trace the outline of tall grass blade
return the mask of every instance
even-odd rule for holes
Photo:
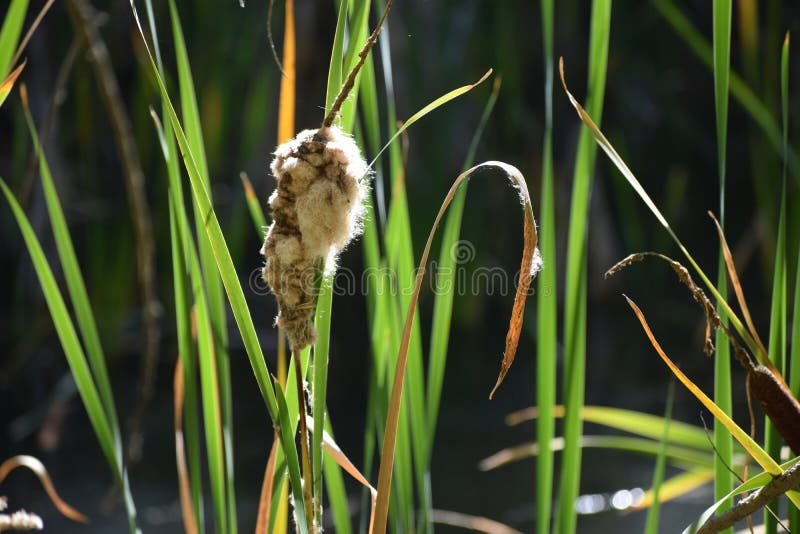
[[[557,362],[557,275],[553,149],[554,8],[554,0],[543,0],[541,4],[542,29],[545,72],[544,103],[545,122],[542,155],[542,182],[540,196],[540,247],[543,259],[543,266],[537,284],[537,323],[536,404],[540,413],[536,427],[536,438],[541,447],[536,462],[536,530],[538,534],[549,534],[551,521],[554,471],[554,456],[549,446],[555,435],[555,423],[553,411],[556,402]]]
[[[266,218],[259,200],[255,192],[251,182],[246,173],[242,172],[240,176],[245,192],[245,197],[250,215],[256,230],[259,237],[263,239],[267,226]]]
[[[555,530],[559,532],[572,532],[576,531],[577,517],[574,504],[578,496],[581,470],[581,453],[579,442],[582,431],[580,412],[584,402],[586,337],[587,273],[586,239],[589,198],[597,149],[587,131],[581,130],[575,163],[568,235],[565,290],[564,331],[564,361],[563,392],[566,411],[564,423],[564,435],[566,442],[561,469],[558,502],[558,513]],[[610,32],[612,2],[608,0],[594,0],[592,4],[587,86],[587,107],[592,115],[600,119],[602,115]]]
[[[53,182],[53,178],[27,104],[27,94],[23,84],[21,91],[24,114],[39,162],[39,169],[51,226],[71,301],[74,309],[78,326],[95,381],[111,428],[116,432],[118,428],[118,420],[106,364],[95,320],[91,308],[86,288],[60,201]],[[120,437],[116,434],[115,441],[119,447]]]
[[[730,41],[732,4],[730,0],[713,0],[713,65],[719,187],[719,201],[720,225],[724,231],[725,219],[726,160],[730,64]],[[726,335],[719,329],[716,334],[716,355],[714,361],[714,402],[729,416],[732,410],[730,348]],[[729,467],[732,462],[732,439],[718,419],[714,422],[713,437],[717,454],[714,465],[715,472],[714,485],[715,498],[719,499],[729,492],[733,484],[733,476]],[[721,298],[727,299],[727,283],[725,263],[721,244],[718,260],[718,290]],[[724,313],[719,316],[723,324],[728,324]]]

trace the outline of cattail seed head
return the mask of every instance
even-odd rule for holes
[[[278,185],[269,200],[273,222],[269,228],[261,252],[267,260],[262,274],[278,299],[279,313],[275,323],[285,330],[294,350],[299,350],[314,342],[316,334],[311,318],[315,305],[315,286],[317,266],[322,264],[327,271],[334,267],[336,255],[361,231],[361,220],[364,210],[363,203],[367,193],[368,168],[354,140],[335,126],[302,131],[293,139],[279,146],[270,168]]]

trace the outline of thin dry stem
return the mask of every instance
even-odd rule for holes
[[[368,54],[376,41],[384,22],[393,3],[393,0],[388,0],[381,17],[372,33],[358,54],[359,60],[350,72],[346,81],[340,90],[322,124],[323,128],[330,127],[333,123],[341,108],[342,104],[347,97],[354,86],[356,77],[363,65]]]

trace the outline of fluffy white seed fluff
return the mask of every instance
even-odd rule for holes
[[[261,252],[267,260],[262,273],[278,300],[279,312],[276,323],[285,330],[294,350],[299,350],[314,342],[316,335],[311,319],[315,304],[314,286],[317,267],[322,262],[326,269],[333,268],[336,255],[362,230],[360,225],[364,209],[363,204],[367,191],[368,168],[354,140],[335,126],[314,130],[306,130],[277,148],[271,169],[278,185],[269,200],[273,222],[269,229]]]

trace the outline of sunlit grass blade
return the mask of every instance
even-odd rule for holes
[[[578,444],[582,431],[580,413],[584,400],[585,379],[587,292],[587,270],[586,239],[589,199],[597,149],[586,130],[581,129],[574,168],[566,260],[564,322],[564,348],[563,395],[566,412],[564,422],[564,435],[566,442],[561,468],[558,498],[558,509],[555,530],[561,532],[573,532],[576,528],[577,518],[574,504],[579,494],[581,463],[581,451]],[[602,115],[605,90],[611,19],[611,0],[593,0],[590,25],[587,92],[590,96],[586,106],[599,122]]]
[[[374,157],[369,166],[372,167],[377,160],[386,149],[398,137],[413,124],[437,108],[458,97],[468,92],[486,80],[494,70],[489,69],[479,80],[472,84],[460,87],[449,92],[436,99],[419,110],[406,120],[403,123],[394,133],[384,147]]]
[[[730,41],[732,0],[713,0],[713,64],[718,173],[719,183],[719,213],[720,225],[724,230],[726,210],[725,195],[726,188],[727,136],[730,66]],[[731,415],[732,409],[730,346],[725,333],[719,329],[716,333],[716,355],[714,359],[714,403],[726,414]],[[719,499],[728,493],[733,483],[733,475],[730,471],[732,456],[732,439],[718,418],[714,420],[713,437],[717,454],[714,465],[715,470],[714,487],[715,498]],[[721,244],[718,260],[717,288],[722,299],[727,299],[727,282],[725,262]],[[728,325],[724,312],[720,314],[721,323]]]
[[[778,475],[782,473],[781,467],[775,462],[771,456],[767,453],[718,406],[697,387],[669,358],[663,350],[650,329],[643,314],[633,301],[625,297],[636,315],[653,347],[672,372],[691,393],[713,414],[716,419],[722,423],[727,430],[744,448],[751,457],[766,471],[773,475]],[[800,501],[800,497],[794,497],[790,496],[796,505]]]
[[[492,161],[477,165],[459,175],[454,182],[444,201],[434,222],[421,258],[415,281],[414,291],[408,308],[395,373],[385,430],[378,484],[378,500],[373,532],[382,533],[386,531],[391,481],[394,463],[395,446],[405,371],[412,325],[430,250],[435,232],[460,185],[477,170],[487,167],[497,167],[505,173],[506,177],[517,188],[524,206],[524,247],[520,270],[520,278],[506,340],[506,348],[497,382],[492,392],[496,390],[508,370],[514,359],[521,329],[527,290],[540,265],[537,246],[538,238],[530,198],[524,178],[516,168],[502,162]]]
[[[250,215],[259,237],[263,237],[267,227],[266,217],[265,216],[259,200],[255,192],[251,182],[246,173],[242,172],[240,176],[244,189],[247,204]]]
[[[599,435],[583,435],[579,441],[579,446],[583,449],[592,448],[609,449],[655,456],[660,453],[662,446],[659,441],[651,439],[627,436]],[[540,454],[542,449],[540,441],[521,444],[503,449],[485,458],[479,462],[478,466],[481,471],[490,471]],[[707,466],[712,460],[711,454],[705,451],[670,443],[665,450],[665,456],[673,462],[682,466],[701,467]],[[555,437],[548,446],[548,450],[555,452],[563,451],[565,447],[565,441],[563,437]]]
[[[649,491],[652,493],[652,504],[649,508],[644,532],[647,534],[658,534],[658,529],[661,498],[661,488],[664,478],[670,427],[673,401],[674,397],[674,382],[670,382],[666,403],[665,423],[660,446],[657,456],[654,471],[652,487]]]
[[[0,187],[13,213],[21,232],[32,261],[63,349],[78,390],[103,453],[112,470],[115,478],[120,485],[125,497],[129,528],[132,534],[136,532],[136,514],[127,479],[127,475],[122,464],[122,457],[116,436],[119,435],[108,419],[98,390],[65,303],[43,250],[27,218],[4,180],[0,179]]]
[[[179,146],[190,181],[196,206],[213,253],[216,266],[228,296],[229,302],[259,387],[273,422],[277,422],[281,428],[289,428],[288,414],[279,414],[274,389],[255,330],[245,297],[217,218],[196,164],[187,138],[169,98],[167,91],[144,35],[134,4],[130,4],[151,65],[152,71],[163,99],[171,126]],[[281,436],[282,446],[289,459],[288,463],[297,510],[302,510],[302,502],[299,466],[292,436],[282,431]],[[307,532],[305,521],[301,519],[298,523],[301,532]]]
[[[645,509],[655,505],[656,499],[662,504],[683,496],[713,481],[714,475],[713,468],[700,467],[678,474],[662,482],[657,497],[653,489],[647,490],[641,500],[632,507],[633,510],[641,509]]]
[[[22,62],[15,70],[8,74],[8,75],[0,84],[0,107],[8,96],[13,88],[14,84],[24,68],[27,62]]]
[[[11,0],[8,4],[8,8],[5,13],[2,28],[0,28],[0,78],[5,79],[8,72],[11,67],[11,60],[15,53],[23,27],[28,8],[29,0]]]
[[[347,494],[342,471],[343,466],[335,461],[333,462],[324,462],[323,468],[326,493],[328,497],[328,509],[333,519],[334,532],[344,534],[349,534],[353,531],[351,521]],[[325,434],[323,436],[323,450],[326,450],[325,437],[329,437],[333,440],[330,416],[326,420]]]
[[[644,189],[636,177],[587,112],[577,101],[568,88],[565,79],[563,58],[561,58],[559,66],[563,88],[582,121],[597,143],[616,167],[666,231],[687,259],[710,292],[714,295],[720,307],[720,311],[724,311],[736,331],[741,337],[760,363],[765,364],[768,358],[755,341],[734,311],[692,256],[674,232],[664,216]]]
[[[0,464],[0,485],[3,482],[10,472],[20,467],[24,467],[28,469],[36,475],[50,500],[60,513],[73,521],[83,523],[88,523],[90,519],[65,502],[58,494],[55,488],[48,472],[43,463],[35,457],[27,455],[19,455],[7,459]]]
[[[700,517],[684,530],[682,534],[694,534],[700,526],[704,524],[717,510],[721,508],[727,503],[731,502],[732,497],[746,492],[750,492],[758,489],[764,486],[774,479],[774,474],[768,471],[768,470],[752,477],[731,491],[702,513]],[[800,458],[794,458],[778,467],[783,471],[790,468],[798,462]],[[796,499],[796,492],[788,492],[787,495],[794,500]],[[795,497],[791,496],[795,493]]]
[[[640,412],[612,407],[598,406],[583,406],[580,415],[584,421],[635,434],[655,440],[661,439],[666,420],[662,417]],[[711,450],[706,433],[703,428],[677,421],[670,421],[668,438],[671,443],[679,444],[704,450]],[[506,424],[515,425],[541,416],[538,406],[509,414],[506,418]],[[555,405],[553,409],[553,416],[557,418],[564,416],[565,410],[563,405]]]
[[[27,95],[23,84],[21,91],[24,113],[38,159],[41,179],[51,225],[69,293],[74,309],[79,329],[97,388],[102,400],[106,416],[113,431],[118,432],[118,421],[105,359],[96,325],[84,281],[58,195],[55,188],[49,166],[39,141],[37,132],[27,104]],[[116,435],[115,440],[118,450],[120,446],[120,437]]]
[[[342,85],[343,75],[344,42],[346,30],[349,0],[339,0],[337,21],[332,48],[330,65],[328,71],[328,80],[325,100],[326,104],[325,115],[329,111],[328,106],[332,105]]]
[[[538,534],[549,534],[551,521],[554,471],[553,452],[548,448],[555,435],[555,424],[553,410],[556,402],[558,314],[556,239],[553,157],[553,89],[554,67],[554,0],[543,0],[541,4],[542,32],[545,72],[544,107],[545,118],[542,154],[542,182],[540,196],[540,245],[543,261],[543,265],[537,284],[536,404],[540,415],[537,421],[536,432],[537,441],[540,445],[540,452],[536,461],[536,530]]]
[[[432,451],[439,408],[447,354],[455,290],[457,250],[468,184],[457,192],[448,212],[442,234],[436,278],[436,290],[433,310],[427,379],[427,404],[428,441],[429,456]],[[462,171],[472,166],[480,139],[497,100],[501,85],[501,78],[497,76],[493,88],[473,137],[465,158]]]

